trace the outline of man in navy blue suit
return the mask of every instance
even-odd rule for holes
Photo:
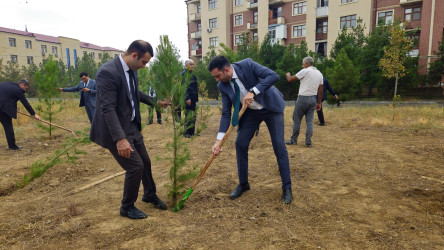
[[[238,123],[238,132],[236,142],[236,150],[239,184],[230,195],[230,199],[235,199],[239,197],[246,191],[250,190],[250,186],[248,180],[248,150],[251,139],[262,121],[265,121],[270,133],[273,147],[277,160],[281,178],[283,191],[282,200],[285,204],[289,204],[292,200],[291,181],[288,154],[285,144],[284,137],[284,114],[285,104],[282,93],[273,85],[279,80],[278,74],[248,58],[239,62],[231,64],[225,56],[216,56],[209,64],[208,69],[218,82],[218,88],[221,94],[222,102],[222,112],[219,129],[216,141],[212,148],[213,154],[216,156],[221,153],[220,143],[230,125],[231,112],[232,106],[236,107],[236,92],[240,92],[238,101],[243,105],[247,105],[248,107]],[[234,118],[233,126],[237,125]]]

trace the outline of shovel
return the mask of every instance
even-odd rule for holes
[[[178,203],[174,208],[173,212],[178,212],[183,206],[184,203],[192,193],[199,182],[212,162],[215,157],[212,153],[211,156],[207,162],[205,166],[199,174],[192,186],[189,189],[183,198]],[[234,128],[230,121],[230,125],[227,131],[221,141],[218,147],[222,147],[225,142],[230,134]],[[239,120],[247,108],[247,105],[243,105],[243,107],[239,112]]]
[[[69,132],[73,134],[74,138],[78,138],[75,133],[71,130],[60,126],[50,122],[43,120],[39,120],[37,121],[42,122],[53,126],[64,130]],[[18,110],[17,113],[19,113],[26,116],[31,117],[32,117],[32,116],[22,112]]]

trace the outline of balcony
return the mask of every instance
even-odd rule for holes
[[[328,16],[328,6],[324,6],[326,7],[320,7],[316,9],[316,17],[319,18]]]
[[[250,1],[249,6],[247,6],[247,9],[252,10],[256,9],[258,8],[258,4],[257,0],[255,1]]]
[[[285,2],[285,0],[269,0],[269,5],[271,5],[284,4]]]
[[[198,48],[200,49],[192,50],[191,51],[191,56],[202,56],[202,48]]]
[[[285,40],[283,39],[275,38],[271,38],[270,40],[270,44],[272,45],[277,44],[283,46],[287,45],[285,44]]]
[[[188,0],[187,3],[191,3],[196,4],[200,3],[200,0]]]
[[[191,35],[191,39],[201,39],[202,36],[201,31],[196,31],[198,32],[192,32]]]
[[[422,0],[400,0],[400,3],[398,3],[402,6],[410,5],[411,4],[421,3],[424,1]]]
[[[201,20],[201,13],[193,13],[189,15],[191,16],[190,17],[189,20],[192,21],[196,22]]]
[[[250,30],[257,30],[257,25],[258,27],[257,23],[247,23],[247,29]]]
[[[269,22],[267,23],[270,25],[275,24],[282,25],[280,24],[285,24],[285,18],[283,17],[277,17],[275,18],[269,18]]]
[[[327,40],[327,33],[316,33],[316,35],[315,40],[318,41],[323,40]]]

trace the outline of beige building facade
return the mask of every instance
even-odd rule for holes
[[[37,65],[52,56],[55,61],[60,59],[69,67],[73,67],[76,65],[78,58],[82,58],[84,54],[90,54],[98,64],[106,52],[108,54],[112,57],[117,56],[124,51],[108,47],[102,47],[84,42],[82,42],[76,39],[60,36],[56,37],[23,31],[0,27],[0,58],[4,64],[8,61],[17,62],[19,66],[27,66],[32,63],[37,64]]]
[[[440,0],[187,0],[188,20],[189,55],[196,60],[200,59],[213,47],[217,49],[222,43],[235,50],[244,34],[249,33],[252,39],[261,43],[268,33],[272,43],[277,43],[282,45],[299,44],[303,41],[307,42],[309,50],[316,52],[325,56],[329,55],[333,45],[344,26],[349,29],[356,26],[358,19],[362,19],[365,35],[372,31],[380,19],[387,23],[392,22],[397,18],[405,22],[408,30],[418,30],[414,37],[419,41],[411,56],[420,56],[420,64],[427,65],[431,62],[442,38],[444,25],[444,12],[437,11],[444,8],[444,1]]]

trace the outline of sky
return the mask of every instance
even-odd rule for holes
[[[154,52],[159,43],[161,35],[168,35],[169,39],[178,49],[182,61],[188,58],[187,25],[187,8],[184,0],[127,0],[123,1],[95,0],[77,0],[73,1],[63,0],[0,0],[0,26],[7,28],[24,31],[26,26],[29,32],[58,37],[59,36],[72,38],[104,47],[111,47],[125,51],[131,42],[138,39],[147,41],[154,47]]]

